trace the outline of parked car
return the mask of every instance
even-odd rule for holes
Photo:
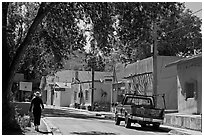
[[[159,128],[160,124],[162,124],[164,119],[164,108],[155,108],[155,100],[154,96],[136,95],[130,94],[126,94],[123,99],[122,103],[120,104],[116,107],[115,118],[115,124],[118,125],[119,125],[121,121],[125,121],[125,127],[128,128],[131,126],[131,123],[137,123],[144,127],[148,125],[151,125],[156,128]],[[164,102],[165,104],[165,99]]]

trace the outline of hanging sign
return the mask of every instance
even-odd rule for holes
[[[20,87],[19,85],[20,90],[27,91],[32,91],[32,82],[20,82]]]

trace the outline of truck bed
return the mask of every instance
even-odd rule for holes
[[[164,113],[164,109],[152,108],[148,108],[140,107],[132,106],[132,115],[135,116],[147,118],[159,119],[163,119],[164,118],[163,113]]]

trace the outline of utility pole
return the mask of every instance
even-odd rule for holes
[[[94,107],[94,65],[93,65],[91,70],[92,74],[92,88],[91,101],[92,111]]]
[[[153,94],[155,97],[155,108],[157,105],[157,84],[158,86],[157,77],[157,51],[158,53],[157,48],[157,43],[158,45],[157,39],[158,35],[157,34],[158,27],[156,23],[153,23],[153,42],[154,40],[153,45]]]
[[[95,65],[96,61],[94,55],[93,57],[92,55],[90,59],[91,63],[91,67],[92,79],[92,83],[91,81],[92,85],[92,86],[91,90],[92,88],[91,96],[91,108],[93,111],[94,107],[94,89],[95,91],[94,84],[94,79],[95,69],[94,71],[95,67],[96,63]]]
[[[96,40],[94,39],[92,39],[91,42],[91,48],[92,52],[91,50],[91,55],[89,59],[90,59],[91,63],[91,67],[92,79],[92,83],[91,81],[92,85],[92,86],[91,90],[92,88],[91,97],[91,110],[94,110],[94,89],[95,91],[94,84],[94,76],[95,72],[93,71],[95,71],[96,61],[96,55],[95,51],[96,47],[95,49],[96,44]]]

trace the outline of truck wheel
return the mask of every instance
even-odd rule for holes
[[[115,118],[115,125],[120,125],[120,119],[117,115]]]
[[[126,128],[130,128],[131,126],[131,121],[127,116],[125,119],[125,126]]]
[[[160,125],[161,124],[156,123],[154,125],[153,123],[153,128],[158,129]]]
[[[148,125],[145,124],[140,124],[142,128],[144,128]]]

